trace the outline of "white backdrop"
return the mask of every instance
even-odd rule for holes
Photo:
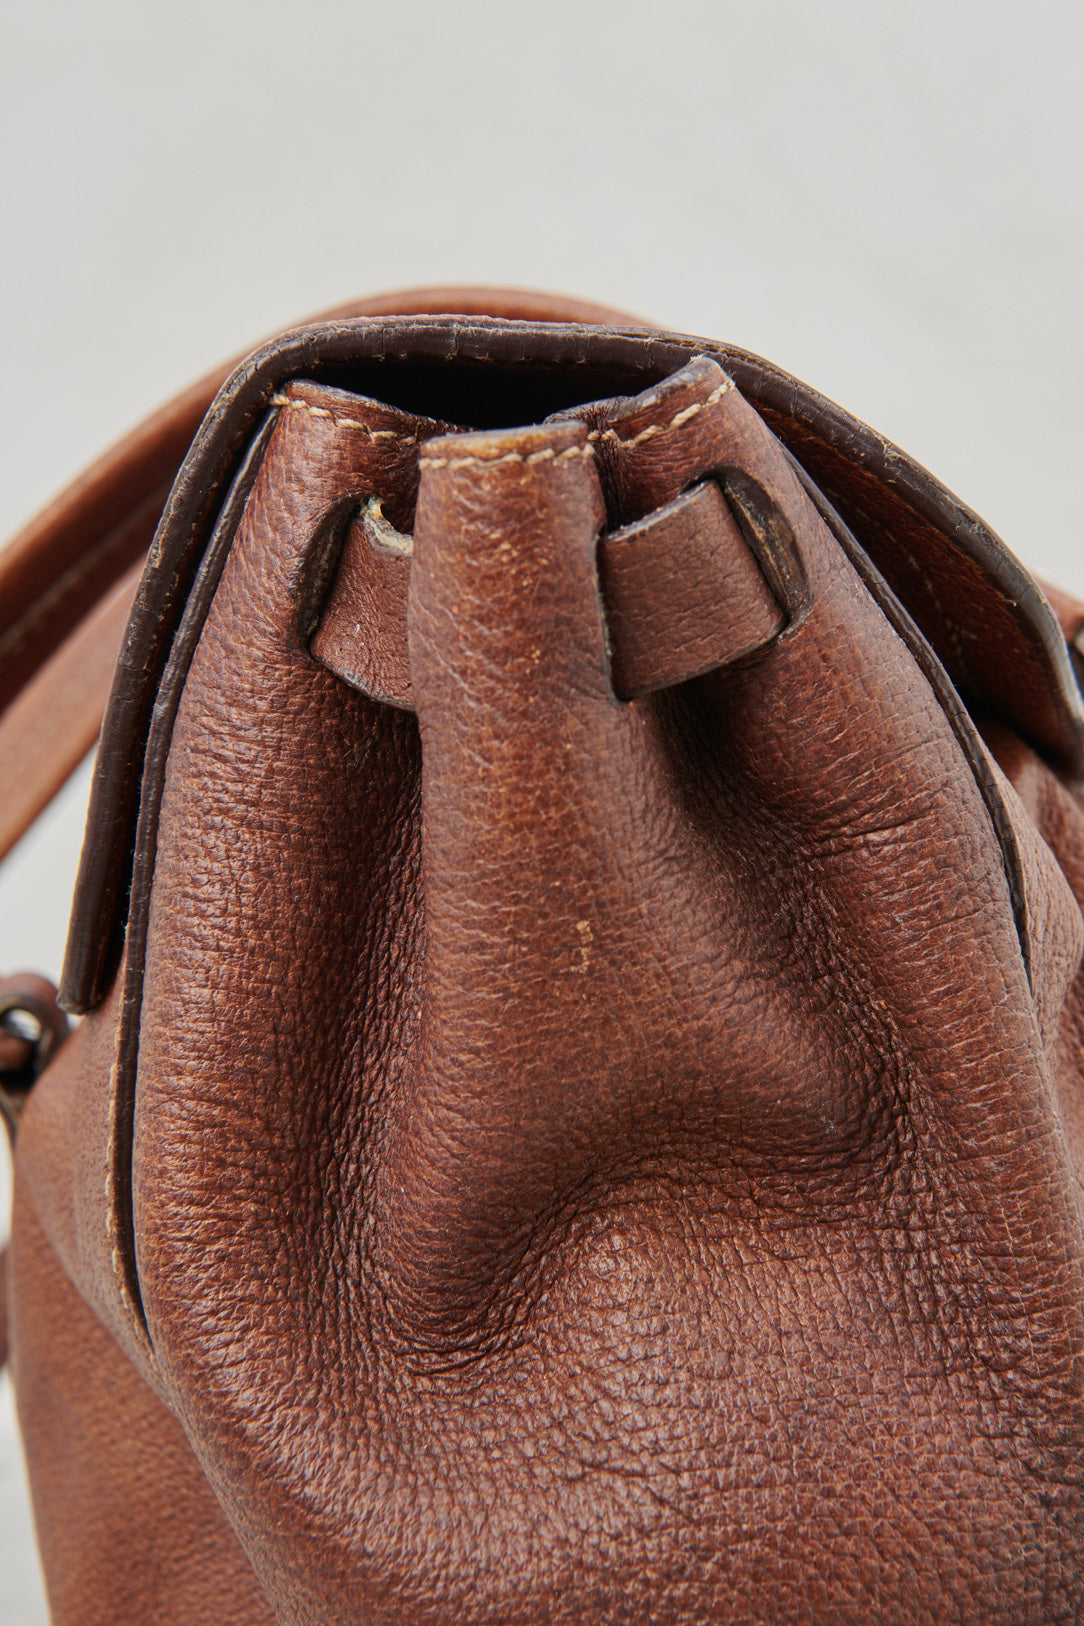
[[[1084,594],[1080,509],[1084,256],[1082,13],[1076,5],[992,0],[669,1],[551,0],[545,6],[261,0],[38,0],[34,7],[7,0],[0,13],[0,222],[6,380],[0,392],[0,536],[9,532],[132,422],[199,373],[276,327],[363,292],[426,282],[475,281],[557,289],[622,306],[676,328],[730,339],[777,361],[901,443],[979,510],[1027,562]],[[87,781],[84,772],[52,816],[0,873],[4,966],[58,967]],[[45,1620],[9,1411],[0,1411],[0,1618],[9,1626]]]

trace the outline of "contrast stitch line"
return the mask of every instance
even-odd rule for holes
[[[440,468],[456,469],[475,466],[492,466],[509,463],[536,464],[548,461],[562,461],[579,458],[589,458],[593,456],[593,448],[588,445],[577,445],[558,452],[551,448],[532,453],[511,452],[492,457],[476,456],[466,456],[457,458],[437,457],[422,457],[418,463],[421,469]]]
[[[374,429],[364,421],[338,414],[333,411],[277,392],[270,400],[271,405],[305,413],[313,417],[331,422],[335,427],[360,431],[374,441],[392,440],[413,446],[417,441],[419,432],[409,433]]]
[[[588,445],[573,447],[558,453],[551,448],[528,454],[511,452],[494,457],[470,456],[455,458],[421,458],[418,465],[423,469],[452,469],[512,463],[531,465],[549,461],[560,461],[592,455],[593,444],[606,440],[631,450],[660,434],[681,427],[735,388],[733,381],[726,378],[707,397],[682,409],[664,424],[651,424],[633,436],[624,437],[612,428],[591,431],[587,437]],[[418,432],[402,433],[390,430],[376,430],[364,422],[277,392],[269,404],[331,422],[335,427],[360,431],[374,441],[393,440],[412,445],[418,441]]]
[[[707,397],[682,409],[664,424],[653,424],[631,437],[623,437],[613,428],[593,431],[587,438],[592,441],[611,441],[627,448],[633,448],[644,443],[659,434],[682,426],[707,408],[715,404],[727,393],[735,389],[732,379],[724,379]]]

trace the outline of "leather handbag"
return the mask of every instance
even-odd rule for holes
[[[596,308],[514,294],[439,292],[372,302],[288,333],[166,409],[75,486],[0,559],[0,757],[5,763],[4,849],[48,800],[103,725],[60,993],[13,975],[0,989],[5,1108],[15,1139],[15,1202],[7,1287],[11,1362],[54,1621],[441,1626],[1070,1622],[1084,1605],[1084,982],[1084,718],[1074,648],[1084,609],[1040,588],[977,516],[896,448],[776,367],[729,345],[657,331]]]

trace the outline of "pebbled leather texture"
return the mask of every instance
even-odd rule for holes
[[[218,484],[218,519],[193,562],[168,656],[144,665],[146,761],[104,765],[100,808],[140,798],[120,969],[31,1095],[20,1126],[12,1301],[13,1357],[55,1618],[72,1625],[125,1618],[485,1626],[817,1622],[1073,1622],[1084,1607],[1084,1243],[1079,1192],[1084,1163],[1084,816],[1073,774],[1071,669],[1050,610],[1011,592],[1016,566],[972,530],[973,551],[920,517],[933,483],[908,473],[907,553],[936,559],[937,609],[887,557],[900,480],[873,503],[866,454],[827,483],[794,459],[712,349],[581,335],[583,366],[633,387],[569,401],[549,381],[535,422],[472,424],[458,407],[482,400],[464,330],[447,323],[379,343],[448,345],[467,380],[438,390],[424,368],[386,401],[344,377],[277,378]],[[1012,708],[993,653],[960,666],[959,628],[988,608],[992,640],[1033,665]],[[561,355],[568,329],[544,340],[510,322],[489,335],[494,352]],[[177,536],[166,525],[127,645],[133,670],[154,577]],[[122,1506],[139,1509],[142,1548],[118,1534]]]

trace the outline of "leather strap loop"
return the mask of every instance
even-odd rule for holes
[[[599,541],[599,573],[611,646],[611,672],[615,695],[625,701],[681,682],[761,650],[779,636],[790,620],[772,592],[717,482],[709,478],[641,520],[604,536]],[[368,696],[405,709],[413,709],[407,630],[411,540],[392,529],[372,501],[350,525],[336,581],[311,645],[313,656],[348,684]]]

